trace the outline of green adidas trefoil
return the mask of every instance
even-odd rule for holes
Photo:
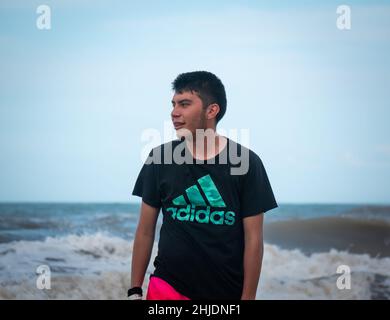
[[[181,195],[172,200],[174,206],[181,206],[181,208],[175,207],[169,207],[165,210],[172,213],[171,217],[175,220],[186,222],[190,221],[194,222],[218,225],[233,225],[235,222],[235,213],[232,211],[225,211],[226,205],[209,174],[198,179],[196,184],[190,187],[185,190],[189,203],[186,200],[185,196]],[[207,207],[204,209],[196,210],[197,205],[199,207]],[[204,196],[202,195],[200,190],[202,190]]]

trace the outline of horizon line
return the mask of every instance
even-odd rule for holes
[[[85,204],[83,205],[92,204],[110,204],[133,205],[140,205],[142,202],[126,201],[74,201],[72,200],[60,201],[4,201],[0,200],[0,204]],[[390,206],[390,202],[374,202],[370,201],[366,202],[311,202],[313,201],[305,202],[299,202],[283,201],[277,202],[278,206],[283,205],[371,205],[386,206]]]

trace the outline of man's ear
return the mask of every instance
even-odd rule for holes
[[[208,120],[216,117],[220,110],[220,108],[218,104],[215,103],[208,105],[206,115]]]

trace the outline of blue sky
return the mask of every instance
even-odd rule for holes
[[[37,30],[36,25],[38,1],[1,1],[0,9],[0,201],[140,201],[130,193],[142,164],[140,154],[145,142],[141,141],[141,133],[148,128],[155,128],[163,133],[164,121],[169,121],[172,80],[181,72],[206,69],[218,75],[225,84],[228,101],[227,113],[219,125],[220,129],[250,129],[250,146],[263,160],[277,200],[281,203],[390,203],[390,90],[390,3],[383,1],[276,1],[199,1],[195,2],[143,1],[44,1],[51,9],[52,30]],[[336,28],[336,7],[342,4],[350,5],[352,17],[352,30],[342,31]]]

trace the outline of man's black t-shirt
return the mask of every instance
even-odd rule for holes
[[[158,247],[158,253],[154,262],[155,269],[154,274],[171,284],[177,291],[191,299],[240,299],[243,287],[243,265],[244,243],[243,218],[265,212],[278,206],[261,159],[252,151],[229,139],[227,145],[214,159],[214,164],[207,162],[200,164],[192,157],[184,141],[175,140],[155,148],[151,152],[138,177],[132,194],[140,196],[145,203],[156,208],[162,208],[163,218]],[[232,153],[244,157],[245,151],[249,160],[245,174],[232,174],[232,168],[246,167],[237,163],[237,158],[233,161]],[[173,159],[170,164],[166,164],[168,157],[174,155],[174,150],[178,150],[187,157],[184,164],[179,164]],[[149,163],[152,156],[155,162]]]

